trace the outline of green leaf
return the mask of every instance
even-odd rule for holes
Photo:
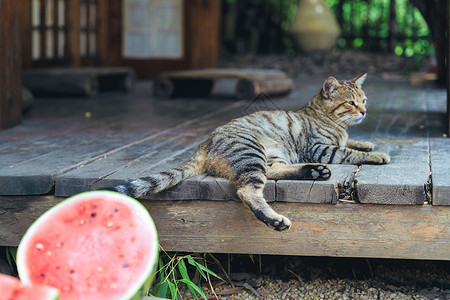
[[[178,281],[185,283],[191,291],[194,290],[199,294],[205,299],[207,299],[207,298],[203,291],[195,284],[191,281],[189,280],[181,279]],[[194,292],[193,295],[195,295]]]
[[[16,263],[17,250],[18,248],[16,247],[15,247],[10,246],[6,247],[6,256],[7,262],[9,266],[11,271],[14,273],[16,273],[16,267],[15,269]]]
[[[166,282],[159,283],[154,287],[151,293],[151,294],[156,296],[157,297],[166,298],[168,295],[169,282],[165,281]]]
[[[169,288],[171,295],[171,299],[176,300],[178,299],[178,288],[174,283],[170,282],[168,282]]]
[[[181,275],[183,279],[190,280],[190,278],[187,271],[186,265],[183,259],[180,259],[179,263],[178,264],[178,268]]]
[[[192,258],[190,260],[188,257],[188,262],[192,265],[197,268],[197,269],[200,273],[205,279],[207,278],[204,272],[208,273],[213,276],[216,277],[218,277],[219,276],[212,271],[201,264],[197,262]]]

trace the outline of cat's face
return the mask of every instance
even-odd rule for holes
[[[329,77],[324,83],[321,91],[322,99],[322,109],[337,123],[344,124],[347,126],[353,125],[362,122],[366,115],[367,98],[361,87],[367,75],[365,74],[351,80],[338,82],[334,77]]]

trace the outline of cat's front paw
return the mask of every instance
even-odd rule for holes
[[[369,152],[373,150],[375,146],[374,145],[373,143],[369,142],[360,142],[358,145],[358,149],[356,149],[361,151],[368,152]]]
[[[323,164],[309,164],[304,166],[305,169],[309,171],[310,175],[309,179],[306,175],[305,179],[320,180],[325,180],[329,179],[331,175],[331,171],[329,167],[327,165]]]
[[[390,156],[384,153],[374,152],[373,152],[368,155],[367,160],[365,163],[368,164],[379,164],[379,165],[383,164],[387,164],[391,161]]]

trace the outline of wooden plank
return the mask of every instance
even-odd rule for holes
[[[450,140],[442,138],[440,139],[430,139],[430,158],[431,162],[432,182],[432,205],[443,205],[450,206],[450,176],[449,172],[450,158],[448,154],[450,147]]]
[[[47,193],[52,189],[56,176],[100,158],[116,148],[125,147],[129,144],[151,137],[155,133],[166,134],[176,126],[179,134],[190,124],[203,120],[210,120],[217,126],[219,121],[214,116],[223,114],[232,108],[236,114],[243,104],[238,102],[226,103],[212,103],[206,106],[204,101],[190,101],[189,105],[179,105],[182,101],[174,100],[169,103],[156,100],[151,110],[148,109],[148,100],[141,98],[134,102],[124,102],[112,107],[108,99],[98,100],[98,106],[80,106],[79,115],[74,117],[77,122],[70,121],[66,131],[59,131],[58,122],[49,125],[52,129],[54,136],[40,135],[46,130],[36,130],[37,140],[43,143],[34,149],[29,147],[33,139],[25,141],[18,141],[11,144],[13,148],[6,149],[5,160],[0,161],[0,194],[6,195],[41,194]],[[84,118],[85,109],[91,111],[93,116],[92,120]],[[28,153],[20,153],[20,142]],[[230,114],[224,123],[232,119]],[[196,135],[200,133],[194,130],[192,134]],[[105,137],[105,133],[107,138],[99,139],[99,135]],[[158,142],[164,141],[162,135]],[[21,134],[15,136],[24,138]],[[37,184],[30,184],[35,180]],[[123,116],[125,111],[128,117]],[[112,121],[117,119],[118,123]]]
[[[293,225],[289,231],[277,232],[261,223],[243,204],[235,201],[166,201],[144,200],[142,202],[147,208],[155,221],[161,246],[167,251],[184,252],[203,252],[322,256],[449,260],[450,234],[448,228],[448,222],[450,211],[448,207],[426,205],[422,206],[398,206],[343,204],[332,205],[297,203],[272,203],[275,210],[291,219]],[[48,209],[61,201],[62,197],[44,196],[32,197],[0,197],[1,214],[0,223],[0,246],[16,246],[29,225],[40,215]]]
[[[423,204],[427,199],[425,188],[430,178],[429,157],[428,141],[425,139],[379,139],[375,140],[376,147],[374,151],[387,152],[391,157],[391,162],[386,165],[363,165],[356,177],[358,181],[357,186],[358,199],[362,203],[393,204]]]
[[[20,196],[0,196],[0,246],[17,246],[21,238],[30,225],[42,214],[64,199],[52,196],[30,196],[26,197]]]
[[[330,179],[325,181],[299,180],[280,180],[276,181],[276,201],[281,202],[294,202],[317,203],[336,203],[338,194],[336,189],[338,184],[344,182],[349,178],[356,166],[350,165],[329,165],[332,172]]]
[[[290,218],[292,222],[292,228],[285,232],[276,232],[255,219],[252,213],[240,203],[232,201],[219,202],[211,201],[183,201],[171,202],[143,201],[154,219],[158,232],[160,244],[167,251],[175,251],[296,255],[399,258],[416,259],[432,259],[449,260],[450,234],[448,230],[448,219],[450,215],[450,209],[446,207],[416,206],[346,205],[341,204],[333,205],[294,203],[276,203],[272,205],[276,211]]]
[[[165,170],[178,165],[186,160],[217,126],[224,124],[240,113],[242,104],[235,103],[224,108],[219,112],[213,112],[202,117],[184,123],[170,130],[158,133],[153,136],[123,147],[119,150],[108,153],[72,171],[57,177],[56,186],[56,195],[61,196],[71,195],[86,190],[106,186],[130,179],[147,176],[151,173]]]
[[[145,197],[145,199],[154,200],[199,200],[197,199],[206,200],[233,200],[240,201],[237,195],[235,186],[229,181],[227,179],[203,175],[199,175],[180,183],[180,184],[168,190],[158,194]],[[275,189],[276,182],[273,180],[268,180],[263,192],[265,198],[267,202],[274,202],[276,198]]]
[[[21,103],[22,86],[21,85],[21,57],[20,18],[19,1],[0,0],[0,43],[1,47],[0,56],[0,129],[6,129],[18,125],[21,121],[22,116]]]

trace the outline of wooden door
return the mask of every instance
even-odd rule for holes
[[[111,2],[109,18],[111,61],[111,65],[129,66],[133,68],[140,77],[152,78],[164,71],[211,67],[216,67],[218,63],[218,40],[220,4],[220,0],[123,0]]]

